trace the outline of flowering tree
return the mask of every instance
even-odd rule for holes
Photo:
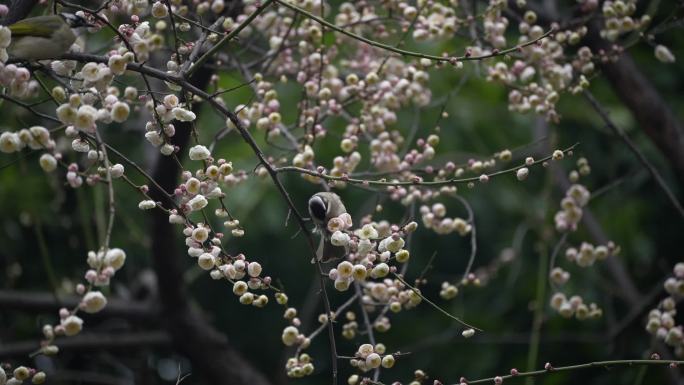
[[[676,189],[684,182],[684,129],[669,104],[627,52],[649,53],[643,61],[681,82],[669,42],[680,24],[681,4],[642,5],[633,0],[560,2],[426,0],[333,2],[319,0],[183,1],[110,0],[73,3],[57,0],[50,2],[16,1],[0,6],[0,151],[5,251],[1,254],[7,279],[0,293],[0,309],[9,318],[6,350],[0,346],[0,384],[44,383],[46,375],[69,381],[67,368],[79,369],[83,350],[151,349],[149,365],[162,379],[180,381],[189,373],[207,383],[269,384],[286,380],[357,384],[402,383],[501,383],[511,377],[533,377],[565,373],[568,382],[584,368],[640,365],[644,370],[625,375],[644,379],[648,365],[676,367],[684,350],[684,337],[675,313],[684,289],[684,263],[679,252],[659,259],[656,253],[676,241],[684,214]],[[26,57],[16,53],[20,35],[11,25],[31,15],[70,12],[88,24],[67,52]],[[623,195],[608,204],[601,195],[634,190],[638,182],[657,200],[638,220],[665,220],[672,228],[639,245],[630,225],[612,235],[602,225],[630,219],[612,211],[638,204],[638,197]],[[544,348],[544,341],[610,343],[631,332],[629,347],[586,357],[581,349]],[[505,349],[481,348],[487,339],[506,347],[502,333],[523,331],[524,360],[508,357]],[[633,117],[613,116],[600,100],[606,92],[593,85],[610,86]],[[96,371],[103,361],[91,359],[73,378],[101,384],[112,378]],[[663,369],[648,375],[678,381],[678,371]],[[633,139],[629,127],[641,128],[654,145]],[[218,315],[229,308],[225,326],[207,316],[212,308]],[[106,359],[132,367],[131,356],[115,354]],[[607,130],[583,132],[577,121]],[[19,310],[34,317],[20,323]],[[445,354],[450,363],[429,362]]]

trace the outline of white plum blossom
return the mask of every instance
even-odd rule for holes
[[[336,246],[344,246],[346,247],[349,243],[350,239],[349,235],[341,231],[337,231],[331,235],[331,243]]]
[[[210,151],[205,146],[201,145],[196,145],[189,149],[189,158],[192,160],[204,160],[210,157],[211,155]]]
[[[119,55],[111,55],[108,61],[108,66],[111,72],[116,75],[121,75],[126,71],[127,61],[123,56]]]
[[[90,151],[90,146],[88,142],[87,141],[80,138],[79,138],[72,140],[72,149],[77,152],[86,153]]]
[[[196,119],[196,115],[191,111],[183,108],[177,107],[172,109],[172,113],[175,118],[180,121],[193,121]]]
[[[69,104],[66,103],[59,106],[56,110],[57,117],[62,123],[67,124],[72,124],[76,121],[77,115],[77,110]]]
[[[123,102],[117,102],[112,106],[111,113],[111,119],[116,122],[120,123],[125,121],[128,117],[130,112],[130,108],[128,104]]]
[[[208,203],[206,198],[202,195],[198,194],[189,201],[188,200],[188,205],[191,209],[193,211],[197,211],[202,209],[207,206]]]
[[[104,261],[105,265],[109,266],[115,269],[115,270],[119,270],[124,265],[126,257],[125,253],[122,249],[118,248],[113,248],[108,250],[104,257]]]
[[[55,170],[57,166],[57,161],[54,156],[48,153],[42,154],[39,160],[40,167],[46,172],[51,172]]]
[[[0,151],[7,153],[12,153],[20,150],[22,146],[22,142],[19,137],[16,133],[7,132],[3,132],[0,136]]]
[[[83,320],[75,315],[71,315],[61,320],[60,324],[63,328],[65,336],[73,336],[77,334],[82,330]]]
[[[87,313],[96,313],[100,311],[105,307],[107,303],[107,299],[101,292],[97,291],[90,291],[84,296],[81,302],[81,308]]]
[[[74,126],[79,129],[84,130],[91,131],[94,127],[98,112],[95,108],[89,105],[84,105],[78,108],[74,122]]]

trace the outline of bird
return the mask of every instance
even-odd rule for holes
[[[11,42],[8,48],[9,57],[25,60],[34,60],[56,58],[67,52],[76,39],[76,35],[72,28],[92,26],[82,17],[69,13],[62,13],[51,15],[26,18],[8,26],[11,31]]]
[[[331,237],[332,233],[328,230],[327,225],[329,220],[337,217],[347,212],[345,207],[341,199],[337,194],[330,192],[320,192],[312,195],[308,202],[308,208],[310,216],[315,226],[315,232],[320,233],[320,240],[316,255],[318,261],[325,262],[342,257],[348,253],[348,248],[343,246],[336,246],[331,243]]]

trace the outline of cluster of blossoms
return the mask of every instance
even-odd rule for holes
[[[375,345],[369,344],[361,344],[355,354],[355,358],[350,359],[350,365],[364,372],[378,368],[382,366],[384,368],[390,368],[394,366],[395,362],[395,357],[391,354],[386,354],[386,347],[381,343]]]
[[[310,338],[300,333],[298,328],[301,324],[300,320],[297,316],[297,310],[293,307],[286,307],[283,317],[289,321],[289,326],[284,328],[281,337],[282,342],[287,346],[298,346],[298,349],[294,357],[290,357],[286,363],[286,372],[289,377],[300,378],[312,374],[314,370],[312,359],[308,354],[304,353],[300,354],[300,350],[305,349],[309,346],[311,342]],[[288,298],[286,294],[280,292],[275,295],[277,303],[283,306],[288,306]],[[322,319],[323,323],[327,322],[327,319]]]
[[[575,231],[583,213],[582,209],[588,202],[590,198],[590,193],[585,186],[578,184],[574,184],[566,190],[566,195],[561,201],[561,210],[556,213],[554,217],[555,225],[556,229],[561,232],[571,231]]]
[[[27,129],[23,129],[16,132],[3,132],[0,136],[0,151],[6,153],[18,152],[27,147],[32,150],[39,150],[41,149],[54,150],[56,146],[55,142],[51,137],[50,133],[45,127],[39,126],[34,126]],[[51,167],[50,171],[56,167],[56,162],[49,162]]]
[[[11,64],[5,64],[8,59],[7,49],[11,42],[11,30],[7,27],[0,25],[0,86],[6,89],[8,94],[19,99],[33,97],[38,95],[40,88],[38,82],[31,79],[31,73],[27,68]]]
[[[419,13],[419,9],[410,5],[406,2],[399,2],[398,7],[405,19],[408,23],[415,19],[414,29],[412,36],[417,41],[437,40],[438,39],[448,38],[454,35],[458,30],[463,21],[458,18],[455,13],[454,2],[450,6],[442,3],[432,3],[427,8],[425,3],[421,4],[417,4],[420,8],[426,7],[426,13]]]
[[[296,357],[289,358],[286,364],[286,371],[288,376],[294,378],[300,378],[312,374],[314,370],[314,366],[312,362],[312,358],[306,353],[303,353]]]
[[[562,317],[569,318],[574,315],[578,320],[582,320],[602,317],[602,311],[595,303],[591,303],[587,306],[580,295],[574,295],[568,299],[564,293],[556,292],[551,299],[551,307],[559,313]],[[593,265],[596,260],[601,261],[620,252],[620,248],[612,242],[605,245],[595,246],[584,241],[579,248],[569,247],[566,251],[565,256],[568,261],[582,267],[588,267]],[[554,267],[549,274],[549,278],[555,287],[563,286],[570,280],[570,273],[560,267]]]
[[[196,145],[189,149],[189,159],[202,162],[207,166],[197,169],[194,176],[189,170],[182,173],[182,182],[174,191],[174,196],[177,200],[177,209],[169,209],[169,223],[182,225],[188,255],[197,259],[198,266],[209,273],[212,279],[218,280],[226,279],[233,284],[233,293],[239,297],[239,303],[263,308],[269,300],[265,294],[258,295],[251,292],[260,289],[265,290],[271,288],[271,277],[262,275],[262,267],[258,262],[247,260],[244,254],[230,255],[222,247],[223,233],[214,231],[209,223],[193,223],[188,216],[194,212],[203,212],[212,199],[219,200],[222,206],[213,212],[216,217],[224,220],[224,226],[230,229],[233,236],[240,237],[244,235],[244,230],[239,227],[239,221],[231,217],[222,202],[225,195],[219,185],[222,181],[229,184],[235,183],[232,163],[220,158],[215,163],[209,150],[204,145]],[[147,198],[139,203],[139,209],[148,210],[163,206],[159,203]]]
[[[571,247],[566,250],[565,255],[566,258],[569,262],[574,263],[581,267],[588,267],[593,265],[595,261],[600,261],[604,260],[610,256],[617,255],[621,249],[611,241],[604,245],[595,246],[587,242],[582,242],[579,248]]]
[[[636,0],[624,0],[610,1],[604,1],[602,8],[602,13],[604,17],[604,25],[600,35],[607,40],[612,41],[617,40],[620,35],[634,31],[643,29],[649,25],[651,21],[650,15],[645,14],[639,18],[635,18],[634,14],[637,8]]]
[[[456,187],[426,188],[419,185],[426,174],[441,182],[472,172],[483,184],[489,180],[486,171],[512,158],[507,149],[486,160],[470,160],[462,167],[450,162],[438,169],[428,163],[435,158],[440,130],[411,144],[396,127],[400,110],[410,107],[427,107],[433,99],[429,86],[432,70],[446,67],[432,59],[401,59],[346,35],[337,34],[337,44],[325,44],[324,27],[308,17],[295,17],[296,13],[283,5],[270,7],[237,35],[244,41],[257,31],[268,41],[267,62],[251,77],[255,100],[234,109],[241,125],[264,134],[268,141],[285,140],[292,157],[281,162],[343,179],[330,184],[343,188],[345,177],[353,176],[364,157],[359,150],[368,144],[368,163],[374,171],[388,174],[390,180],[417,183],[412,186],[387,187],[390,198],[407,206],[420,201],[423,225],[439,234],[472,234],[472,225],[465,219],[447,216],[446,207],[434,199],[456,192]],[[49,173],[61,164],[66,170],[66,179],[71,188],[124,176],[124,166],[110,163],[97,140],[98,124],[125,123],[133,110],[147,110],[151,116],[145,125],[145,139],[167,157],[180,151],[168,140],[177,133],[173,121],[194,122],[196,118],[190,104],[171,92],[162,97],[152,92],[140,96],[136,87],[126,87],[123,93],[113,83],[135,62],[146,64],[156,50],[162,56],[169,9],[179,17],[218,16],[225,10],[225,0],[201,1],[188,5],[177,2],[123,0],[111,2],[97,15],[107,21],[116,14],[131,17],[115,28],[120,37],[105,55],[105,62],[87,62],[80,67],[76,61],[51,61],[54,74],[69,79],[68,86],[54,86],[50,95],[59,104],[54,113],[63,124],[73,152],[85,154],[85,162],[64,164],[49,131],[42,126],[0,134],[0,150],[9,154],[25,147],[47,151],[40,157],[40,166]],[[271,277],[262,276],[262,266],[240,254],[232,256],[222,248],[223,233],[213,230],[205,211],[212,199],[222,205],[213,212],[236,238],[245,232],[224,207],[222,184],[231,187],[247,178],[246,172],[234,172],[232,163],[224,159],[215,160],[207,147],[198,143],[189,149],[189,159],[203,163],[194,173],[186,170],[173,194],[174,208],[168,209],[148,197],[146,185],[139,189],[147,199],[139,201],[139,209],[162,209],[169,214],[169,223],[181,225],[188,253],[214,279],[228,279],[241,304],[266,306],[269,297],[253,292],[271,288]],[[578,45],[587,32],[586,26],[556,27],[555,35],[546,38],[534,12],[527,10],[518,25],[518,44],[539,41],[515,51],[512,61],[495,59],[482,62],[488,80],[509,86],[509,109],[522,113],[533,112],[557,122],[556,104],[565,90],[577,93],[588,86],[597,56],[584,46],[574,55],[566,48]],[[402,227],[365,218],[355,231],[348,213],[327,223],[333,245],[347,249],[347,256],[327,273],[338,291],[347,291],[353,283],[360,288],[362,311],[371,313],[383,308],[371,324],[376,331],[387,331],[391,326],[386,311],[397,312],[417,306],[423,297],[396,275],[398,265],[410,260],[404,239],[419,226],[414,221]],[[473,36],[476,46],[466,48],[466,57],[495,54],[508,45],[507,32],[510,23],[503,0],[491,0],[483,15],[472,15],[456,2],[421,1],[341,2],[334,17],[336,24],[355,34],[369,34],[380,39],[411,30],[415,41],[450,39],[464,25],[477,35],[479,18],[484,31],[483,39]],[[108,300],[92,287],[106,286],[126,259],[120,248],[88,253],[89,269],[85,277],[90,286],[79,285],[76,290],[83,298],[77,310],[60,309],[60,325],[44,327],[45,338],[51,342],[56,334],[76,335],[84,323],[75,312],[100,312]],[[10,29],[0,26],[0,84],[13,96],[25,99],[41,91],[26,68],[5,63],[11,38]],[[616,40],[620,34],[648,26],[648,15],[636,21],[634,1],[604,1],[605,39]],[[589,191],[578,183],[569,188],[554,221],[559,231],[574,231],[589,199]],[[324,122],[331,117],[345,121],[346,126],[330,168],[316,164],[316,142],[329,136]],[[361,344],[351,364],[363,371],[394,365],[394,356],[385,354],[384,345]],[[564,316],[582,319],[600,316],[601,310],[576,295],[567,300],[563,294],[555,293],[551,305]],[[303,92],[295,122],[283,122],[280,94],[272,78],[280,77],[281,84],[293,79]],[[194,41],[176,36],[173,53],[164,58],[166,73],[185,76],[185,59],[196,49]],[[284,345],[307,349],[311,339],[300,332],[296,308],[286,307],[284,317],[290,322],[281,335]],[[565,254],[580,266],[588,266],[616,252],[612,245],[594,247],[583,243],[578,252]],[[300,377],[313,373],[312,357],[298,352],[286,365],[288,376]],[[225,32],[236,30],[260,5],[258,1],[246,0],[240,16],[226,17],[220,27]],[[332,13],[333,9],[322,0],[287,1],[315,15]],[[359,328],[355,313],[347,312],[341,335],[354,339]],[[518,180],[526,180],[535,161],[530,157],[515,172]],[[663,62],[675,62],[674,55],[664,46],[656,46],[655,56]],[[551,279],[560,286],[569,280],[569,273],[558,267],[551,272]],[[457,295],[459,286],[444,282],[439,295],[448,299]],[[590,170],[585,159],[569,177],[573,183]],[[398,21],[396,30],[380,22],[388,9]],[[582,13],[597,9],[597,0],[580,0]],[[194,29],[189,22],[176,20],[178,33],[183,34]],[[461,284],[479,284],[479,279],[471,273]],[[288,296],[276,292],[276,301],[285,307]],[[206,221],[195,223],[189,217],[199,211]],[[153,26],[136,15],[149,15],[157,19]],[[207,42],[216,43],[220,34],[207,32]],[[339,47],[349,45],[351,54],[341,57]],[[321,178],[303,173],[305,179],[318,184]],[[415,384],[425,381],[425,373],[416,372]],[[45,354],[57,352],[55,346],[46,343]],[[562,150],[554,151],[553,160],[563,159]],[[171,91],[180,91],[177,84],[165,82]],[[217,67],[222,68],[224,57],[217,54]],[[225,121],[228,130],[237,128],[232,120]],[[81,12],[77,14],[90,20],[99,19]],[[249,74],[252,63],[239,69]],[[467,338],[475,332],[470,328],[462,334]],[[17,373],[13,376],[21,381],[29,377]],[[359,376],[350,378],[350,385],[356,385]],[[321,316],[322,324],[335,314]],[[517,1],[518,8],[525,8],[524,0]],[[267,175],[262,166],[256,174]],[[453,67],[464,67],[460,60]]]
[[[9,95],[18,98],[27,98],[37,96],[40,89],[37,81],[31,79],[31,73],[27,68],[11,64],[6,64],[8,57],[7,49],[11,43],[11,30],[7,27],[0,25],[0,87],[3,87]]]
[[[0,385],[20,385],[28,383],[29,380],[31,384],[41,384],[45,383],[47,377],[45,372],[39,371],[35,369],[24,366],[19,366],[10,371],[11,367],[4,367],[0,364]],[[10,373],[9,379],[6,369],[11,372]]]
[[[588,305],[586,304],[581,296],[576,295],[572,296],[568,299],[565,294],[558,292],[551,297],[550,303],[551,308],[557,311],[562,317],[567,318],[574,316],[579,320],[584,320],[588,319],[599,318],[603,315],[603,311],[593,302]]]
[[[667,297],[661,300],[657,308],[653,309],[649,312],[646,330],[657,338],[663,341],[674,349],[677,356],[680,357],[684,356],[684,335],[683,331],[684,327],[676,324],[675,317],[677,313],[676,307],[678,303],[684,295],[684,263],[677,263],[673,269],[673,276],[666,279],[664,283],[664,288],[668,295]]]
[[[435,203],[430,207],[425,205],[420,207],[420,211],[425,228],[431,229],[438,234],[448,234],[455,232],[462,236],[467,235],[472,229],[472,225],[462,218],[452,218],[446,217],[446,207],[441,203]]]
[[[405,244],[404,236],[417,228],[417,224],[412,222],[401,228],[395,225],[391,226],[386,222],[374,223],[367,223],[353,232],[349,230],[352,226],[351,219],[348,214],[344,214],[339,218],[332,218],[328,223],[328,229],[332,232],[331,243],[336,246],[344,247],[350,251],[345,261],[340,262],[337,267],[330,270],[328,275],[334,282],[335,288],[340,291],[346,291],[352,282],[364,282],[369,277],[373,279],[384,278],[391,272],[397,271],[395,266],[390,267],[389,262],[394,259],[399,263],[406,263],[410,256],[408,250],[403,248]]]

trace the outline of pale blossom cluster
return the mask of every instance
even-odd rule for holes
[[[565,253],[565,257],[569,262],[574,263],[581,267],[587,267],[592,266],[595,262],[604,260],[610,256],[617,255],[621,249],[611,241],[604,245],[599,245],[595,246],[587,242],[582,242],[578,248],[572,247],[568,248]]]
[[[635,0],[617,0],[613,1],[609,0],[602,3],[601,9],[604,19],[604,25],[601,31],[601,36],[610,41],[615,41],[623,34],[638,30],[643,29],[649,25],[651,21],[651,15],[645,14],[640,17],[636,17],[637,3]]]
[[[332,218],[328,224],[328,229],[332,232],[331,243],[336,246],[344,246],[349,252],[347,257],[328,273],[329,278],[334,281],[334,287],[340,291],[347,291],[353,282],[361,283],[367,288],[375,284],[374,282],[365,282],[369,279],[377,279],[385,277],[392,272],[396,271],[396,267],[389,265],[394,261],[401,264],[407,262],[409,258],[409,251],[404,249],[405,243],[404,237],[418,227],[414,221],[401,228],[395,225],[390,226],[388,222],[373,222],[364,224],[361,228],[351,231],[351,218],[344,214],[345,218]]]
[[[0,364],[0,385],[20,385],[26,383],[37,384],[41,384],[45,383],[47,377],[45,372],[30,367],[22,366],[17,366],[11,371],[9,365],[7,368],[10,376]]]
[[[684,296],[684,263],[677,263],[673,269],[673,276],[667,278],[663,285],[668,296],[661,301],[657,307],[649,312],[646,330],[658,339],[663,341],[674,349],[675,353],[678,357],[684,356],[684,326],[677,324],[675,318],[677,314],[677,304]]]
[[[360,345],[355,353],[354,358],[349,360],[351,366],[359,369],[360,371],[365,372],[381,367],[386,368],[390,368],[394,366],[395,362],[395,357],[391,354],[386,354],[386,349],[385,345],[379,343],[375,345],[369,344],[364,344]]]
[[[572,184],[566,192],[566,196],[561,201],[561,210],[556,213],[554,217],[555,225],[556,229],[561,232],[571,231],[575,231],[583,213],[582,209],[588,202],[590,198],[590,193],[586,187],[580,184]]]
[[[40,92],[39,83],[35,80],[31,79],[31,74],[29,70],[22,66],[14,64],[6,64],[0,60],[0,87],[4,88],[9,95],[18,99],[26,99],[37,96]],[[5,28],[0,26],[0,31]]]
[[[575,294],[568,299],[564,293],[557,292],[552,295],[550,302],[551,308],[558,312],[558,314],[565,318],[570,318],[574,316],[577,320],[583,320],[599,318],[603,315],[603,310],[598,307],[597,304],[593,303],[586,304],[581,296]]]
[[[456,2],[450,1],[451,4],[433,3],[427,8],[424,3],[418,2],[415,6],[407,4],[409,2],[400,2],[398,6],[406,22],[411,22],[416,19],[412,36],[417,41],[428,41],[446,38],[451,38],[459,30],[460,24],[464,22],[458,18],[455,11]],[[425,8],[425,12],[419,13],[418,7]]]
[[[469,234],[472,229],[472,225],[468,223],[465,219],[457,217],[452,218],[446,216],[447,212],[445,204],[440,203],[436,203],[431,206],[425,205],[420,207],[420,211],[425,228],[431,229],[438,234],[444,235],[455,232],[462,236]]]
[[[31,79],[31,73],[27,68],[13,64],[6,64],[8,57],[7,49],[11,43],[11,31],[8,27],[0,25],[0,87],[4,88],[8,94],[19,99],[33,97],[39,94],[39,83],[35,80]]]

